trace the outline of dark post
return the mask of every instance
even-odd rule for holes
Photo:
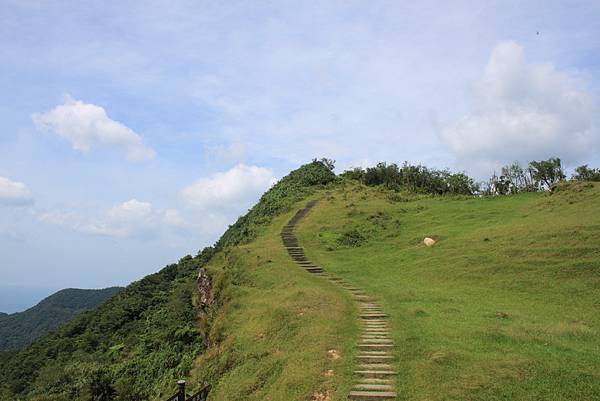
[[[185,380],[180,380],[177,382],[178,386],[178,401],[185,401],[186,399],[186,391],[185,386],[186,384]]]

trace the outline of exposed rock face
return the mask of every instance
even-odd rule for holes
[[[424,238],[423,243],[428,247],[429,247],[433,246],[436,242],[435,240],[429,237],[425,237],[427,238]]]
[[[200,295],[200,307],[204,310],[211,304],[213,300],[212,293],[212,280],[205,269],[201,268],[198,275],[197,281],[197,285]]]

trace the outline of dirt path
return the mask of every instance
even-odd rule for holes
[[[348,395],[348,399],[361,401],[384,400],[391,400],[396,399],[394,380],[396,374],[393,352],[394,346],[389,331],[387,316],[376,301],[362,290],[327,272],[323,267],[315,265],[307,258],[294,233],[295,225],[317,204],[316,200],[308,203],[305,208],[299,210],[283,228],[281,234],[284,245],[292,259],[309,273],[318,275],[345,289],[350,292],[360,311],[359,317],[362,330],[361,336],[357,345],[356,368],[354,372],[354,383],[352,391]]]

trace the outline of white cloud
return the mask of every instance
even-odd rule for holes
[[[135,199],[132,199],[115,206],[106,212],[105,218],[98,222],[94,222],[86,224],[80,227],[82,231],[94,234],[98,234],[121,238],[135,237],[138,238],[150,238],[156,236],[156,223],[151,204],[147,202],[142,202]]]
[[[168,209],[164,211],[162,219],[163,223],[169,226],[184,228],[188,225],[186,221],[181,214],[177,209]]]
[[[11,181],[10,179],[0,176],[0,204],[21,206],[30,204],[33,202],[33,198],[31,192],[24,183],[20,182]]]
[[[155,152],[144,145],[141,137],[125,125],[109,118],[104,108],[93,104],[88,104],[68,97],[65,103],[45,113],[35,113],[31,116],[35,125],[41,131],[51,131],[61,137],[70,141],[75,150],[86,152],[96,145],[104,145],[120,147],[126,149],[127,159],[131,161],[141,161],[155,158]]]
[[[212,154],[214,158],[216,163],[238,163],[243,162],[246,157],[247,149],[246,144],[239,141],[232,141],[226,145],[222,145],[212,146],[207,147],[207,153]]]
[[[514,42],[502,42],[494,48],[481,80],[474,86],[471,112],[445,128],[442,132],[442,137],[462,162],[491,166],[516,160],[527,161],[532,159],[558,156],[568,161],[582,161],[598,142],[598,133],[594,121],[597,109],[592,97],[581,88],[581,84],[575,76],[556,70],[552,64],[530,64],[526,62],[524,49]]]
[[[242,212],[258,199],[262,193],[276,181],[270,169],[254,166],[239,164],[224,173],[217,173],[209,177],[200,179],[181,191],[181,195],[188,204],[200,209],[209,209],[217,212],[228,213],[233,211],[237,213]]]
[[[66,227],[83,233],[100,235],[118,238],[128,238],[147,239],[154,238],[157,234],[157,216],[153,211],[150,203],[132,199],[115,206],[107,210],[104,215],[98,218],[87,218],[78,213],[74,212],[52,211],[39,215],[38,219],[44,223]]]

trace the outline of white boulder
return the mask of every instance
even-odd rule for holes
[[[437,242],[435,240],[429,237],[425,237],[423,241],[424,244],[428,247],[434,246],[433,245]]]

